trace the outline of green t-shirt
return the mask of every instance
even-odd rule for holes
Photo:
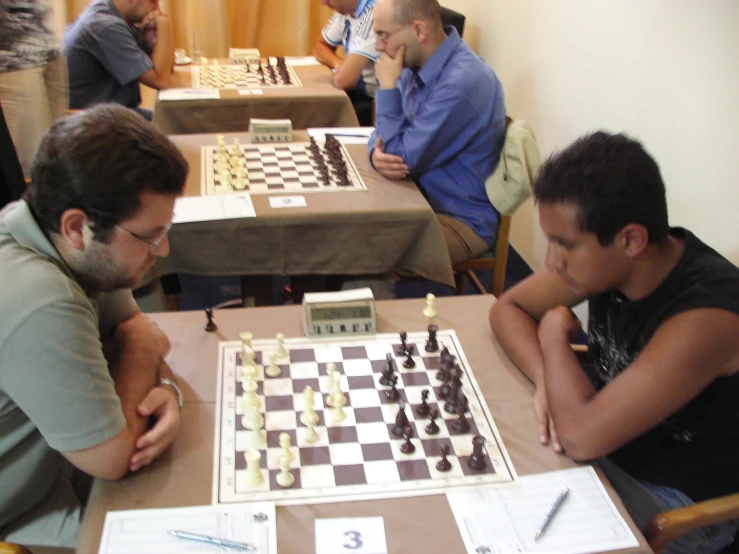
[[[109,440],[122,430],[126,423],[102,349],[102,340],[111,335],[116,325],[137,310],[130,290],[93,294],[82,289],[52,244],[40,229],[24,200],[7,205],[0,213],[0,369],[0,528],[40,503],[53,489],[64,462],[59,451],[74,451],[89,448]]]

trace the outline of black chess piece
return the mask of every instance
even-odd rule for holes
[[[427,400],[429,396],[429,390],[424,388],[421,392],[421,397],[422,401],[420,405],[415,410],[416,414],[423,417],[428,415],[430,412],[430,408],[428,404]]]
[[[457,432],[461,434],[469,432],[470,428],[470,424],[466,417],[465,418],[466,405],[458,404],[456,412],[459,417],[454,423],[454,428]]]
[[[408,418],[405,412],[405,405],[401,401],[399,408],[399,410],[396,416],[395,425],[391,432],[396,436],[401,437],[404,433],[409,424]]]
[[[468,461],[468,466],[472,469],[477,470],[481,470],[485,469],[486,465],[485,455],[484,451],[485,439],[482,435],[475,435],[472,440],[473,447],[471,456]]]
[[[410,349],[406,355],[406,359],[403,363],[403,367],[407,369],[410,369],[415,367],[416,366],[415,362],[412,358]]]
[[[415,445],[410,441],[414,434],[412,426],[406,426],[402,435],[406,442],[400,446],[400,451],[405,454],[410,454],[415,452]]]
[[[401,356],[406,354],[408,350],[407,341],[407,332],[401,331],[399,334],[401,343],[396,349],[396,355]]]
[[[391,400],[397,400],[399,396],[398,391],[396,387],[398,380],[398,375],[393,375],[389,378],[389,382],[392,389],[385,391],[386,397]]]
[[[425,428],[425,432],[430,435],[436,435],[439,431],[439,427],[435,420],[438,418],[439,414],[438,410],[433,409],[430,411],[429,418],[430,422]]]
[[[441,456],[441,460],[437,463],[436,468],[439,471],[443,472],[451,470],[452,464],[447,458],[450,452],[450,448],[448,444],[443,444],[440,448]]]
[[[395,370],[394,365],[393,356],[390,352],[386,356],[386,362],[380,378],[379,380],[379,384],[385,386],[390,386],[390,379],[393,375]]]
[[[425,347],[425,352],[434,352],[438,351],[438,343],[437,338],[438,326],[431,324],[428,328],[428,338]]]
[[[208,332],[212,332],[219,329],[213,320],[213,311],[211,307],[206,307],[205,312],[207,319],[204,329]]]
[[[442,361],[442,362],[446,360],[447,361],[451,359],[453,357],[448,348],[442,344],[442,348],[440,352],[440,357]]]

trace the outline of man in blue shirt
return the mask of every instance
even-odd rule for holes
[[[380,88],[376,91],[376,127],[368,146],[373,167],[388,179],[402,179],[409,176],[417,183],[438,216],[453,263],[470,258],[492,247],[497,234],[498,215],[488,198],[484,184],[496,167],[504,137],[506,112],[502,87],[493,70],[466,46],[454,28],[442,26],[440,6],[436,0],[376,0],[374,12],[374,26],[380,57],[374,67]]]
[[[141,100],[139,82],[155,89],[169,88],[174,61],[174,42],[171,22],[167,15],[160,12],[158,0],[94,0],[73,23],[65,29],[64,38],[69,72],[70,108],[82,109],[98,103],[113,102],[139,110],[146,118],[151,119],[151,111],[138,108]],[[152,27],[156,28],[156,39],[153,46],[146,41],[144,31]]]
[[[323,29],[321,37],[314,47],[314,57],[333,71],[332,82],[333,86],[346,91],[352,101],[360,123],[364,126],[372,126],[372,99],[377,83],[374,72],[374,62],[380,56],[376,48],[376,39],[373,29],[373,0],[320,0],[324,4],[336,11]],[[336,50],[342,45],[346,54],[344,58],[337,55]]]

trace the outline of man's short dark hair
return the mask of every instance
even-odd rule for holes
[[[31,177],[32,181],[25,197],[40,226],[48,233],[58,233],[60,229],[60,217],[65,210],[75,208],[83,210],[90,217],[95,240],[107,242],[115,225],[132,216],[141,208],[141,193],[146,192],[161,194],[182,194],[189,165],[179,150],[164,134],[134,111],[116,104],[101,104],[56,121],[42,139],[32,167]]]
[[[409,25],[416,20],[420,20],[436,24],[441,28],[441,8],[438,0],[395,0],[394,5],[394,11],[395,23],[402,25]]]
[[[630,223],[638,223],[647,229],[650,243],[660,242],[668,235],[669,227],[664,184],[658,166],[640,142],[623,134],[612,135],[601,130],[581,137],[562,151],[551,156],[543,165],[534,186],[534,194],[537,204],[563,203],[577,206],[580,212],[579,223],[582,230],[596,233],[601,246],[611,244],[617,233]]]

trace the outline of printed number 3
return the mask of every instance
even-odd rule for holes
[[[353,550],[363,547],[363,542],[362,542],[360,533],[355,531],[348,531],[344,533],[345,538],[346,536],[350,542],[348,543],[344,543],[342,547]]]

